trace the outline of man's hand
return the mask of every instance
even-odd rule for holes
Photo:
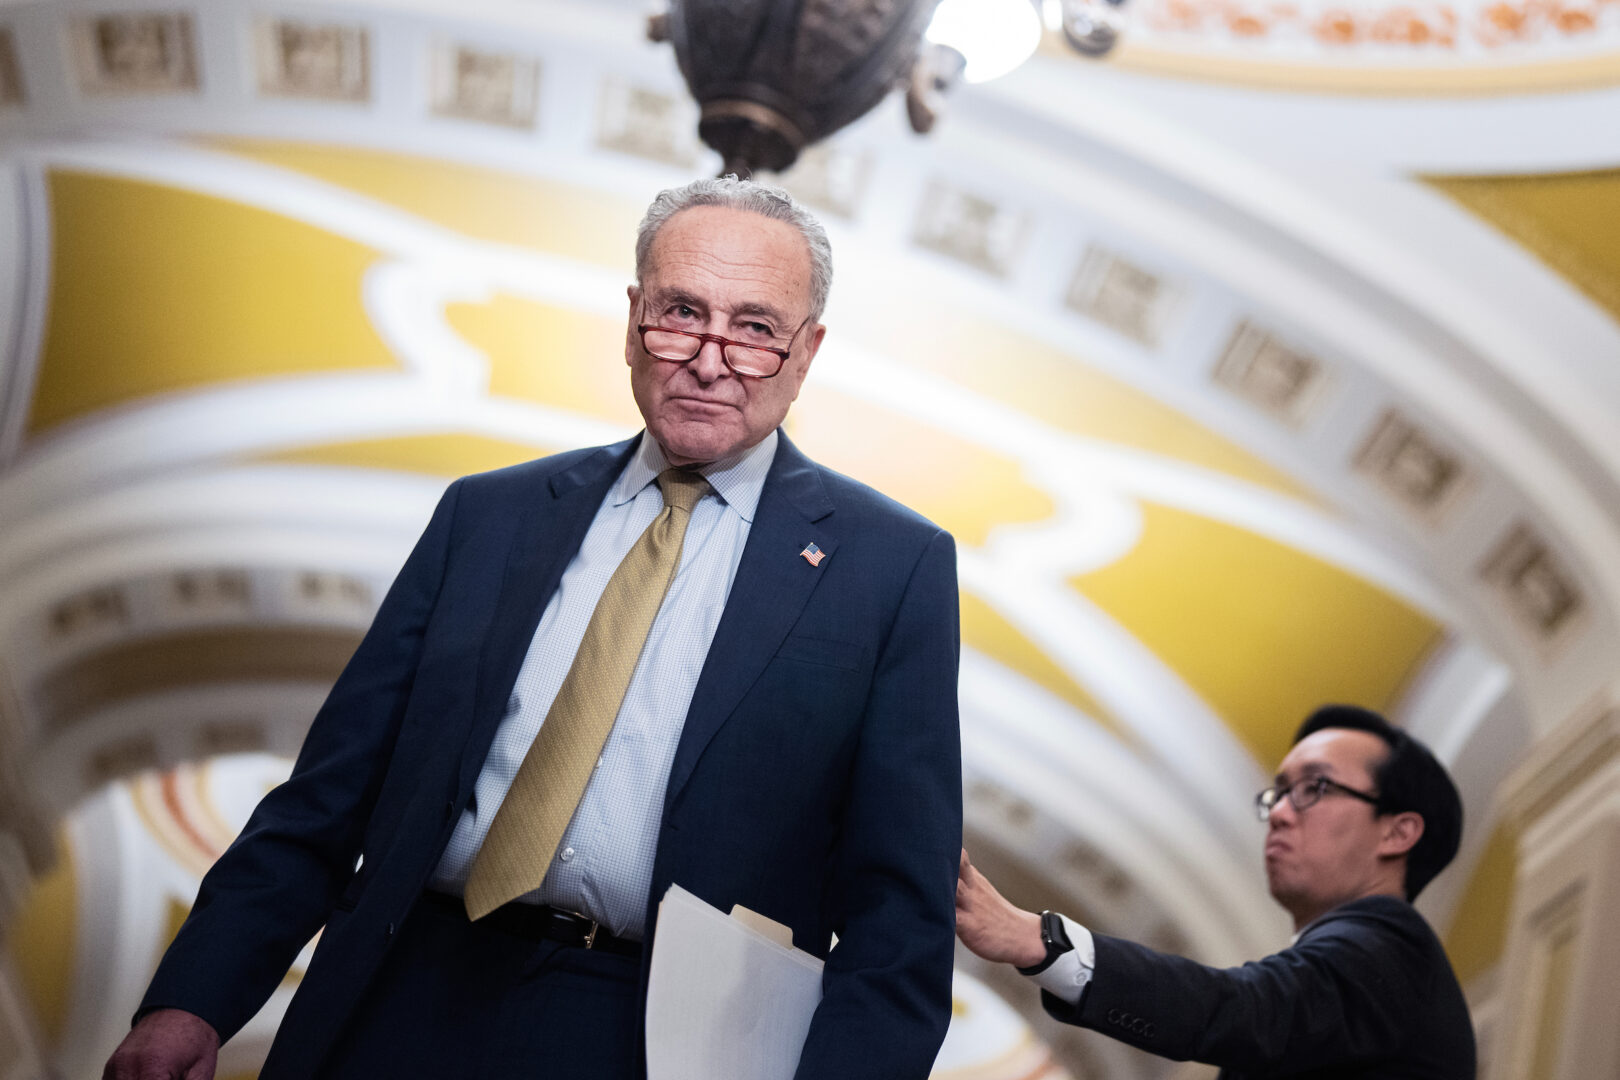
[[[970,951],[986,960],[1013,964],[1020,967],[1032,967],[1045,960],[1046,950],[1041,935],[1040,916],[1019,908],[1007,901],[971,863],[965,847],[961,853],[955,898],[957,934]]]
[[[178,1009],[158,1009],[142,1017],[128,1034],[105,1066],[102,1080],[212,1080],[215,1074],[219,1044],[218,1034],[210,1024],[194,1014]]]

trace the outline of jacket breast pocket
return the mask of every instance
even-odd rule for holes
[[[850,671],[861,671],[865,662],[865,649],[859,644],[831,639],[790,634],[783,642],[776,655],[776,660],[787,660]]]

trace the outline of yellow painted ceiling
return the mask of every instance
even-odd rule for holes
[[[604,318],[526,299],[499,294],[486,303],[458,303],[447,306],[446,320],[462,339],[482,352],[490,362],[489,394],[533,402],[639,428],[642,423],[629,390],[629,370],[624,361],[626,323],[620,319]]]
[[[1073,579],[1072,585],[1150,649],[1196,691],[1228,725],[1264,769],[1270,771],[1285,754],[1294,731],[1309,712],[1323,702],[1344,702],[1387,711],[1443,635],[1441,625],[1378,587],[1302,552],[1239,528],[1160,505],[1145,502],[1143,535],[1137,546],[1119,562]]]
[[[76,853],[64,831],[57,837],[58,864],[37,882],[17,918],[8,929],[8,946],[22,989],[33,1009],[42,1034],[48,1045],[59,1045],[68,1020],[77,945],[77,923],[78,919]]]
[[[254,207],[135,181],[66,172],[51,177],[56,239],[50,321],[32,424],[35,431],[93,409],[222,380],[399,367],[367,317],[360,286],[377,253],[308,225]],[[1143,539],[1114,565],[1084,576],[1074,584],[1180,673],[1230,723],[1264,767],[1271,767],[1303,712],[1329,697],[1388,707],[1441,633],[1432,620],[1355,576],[1252,533],[1159,506],[1148,506]],[[948,380],[1053,428],[1235,478],[1308,503],[1313,495],[1289,475],[1151,396],[1044,342],[964,308],[940,304],[883,267],[850,260],[839,287],[893,302],[855,304],[832,332],[931,378]],[[972,431],[937,428],[810,378],[789,427],[810,454],[895,496],[950,529],[964,545],[984,545],[995,527],[1045,521],[1055,511],[1051,498]],[[230,150],[326,180],[467,234],[536,246],[569,258],[627,268],[635,211],[578,188],[396,155],[292,145],[231,143]],[[447,326],[489,360],[489,395],[639,427],[623,362],[624,322],[499,293],[486,301],[447,304]],[[279,450],[254,459],[459,475],[534,456],[545,447],[469,430],[343,438]],[[1019,670],[1106,724],[1113,720],[982,597],[966,601],[964,631],[969,644]]]
[[[476,434],[450,432],[315,444],[257,456],[258,461],[386,470],[428,474],[452,478],[504,467],[563,449],[494,438]]]
[[[1046,519],[1056,508],[1049,497],[1026,480],[1018,463],[985,450],[964,438],[813,382],[807,380],[790,420],[789,431],[806,452],[825,465],[856,477],[908,505],[953,533],[960,544],[983,546],[992,527]]]
[[[317,229],[255,208],[135,181],[64,173],[53,178],[57,255],[53,269],[52,316],[32,415],[32,430],[143,396],[227,379],[394,365],[360,302],[360,279],[377,254]],[[899,360],[1003,402],[1060,429],[1190,463],[1304,500],[1313,496],[1290,476],[1176,410],[1034,338],[905,293],[904,285],[867,280],[861,263],[841,268],[842,287],[863,293],[893,285],[897,304],[928,317],[893,319],[890,305],[856,305],[849,325],[833,329]],[[627,269],[635,211],[584,189],[400,155],[287,144],[230,142],[229,150],[333,182],[469,235],[535,246],[565,256]],[[486,302],[447,305],[449,326],[489,358],[491,394],[545,403],[632,426],[638,421],[624,383],[621,322],[502,294]]]
[[[1189,462],[1309,501],[1314,497],[1286,473],[1192,421],[1186,415],[1044,343],[970,315],[941,310],[928,297],[895,302],[928,318],[894,319],[890,305],[863,305],[848,325],[833,327],[906,362],[937,372],[1067,430]],[[215,144],[232,153],[302,173],[379,200],[472,237],[525,246],[599,265],[633,270],[633,230],[642,208],[583,187],[408,155],[284,142],[229,140]],[[616,320],[598,320],[517,298],[501,297],[487,305],[454,305],[451,324],[497,363],[490,392],[567,406],[577,397],[590,401],[592,414],[632,422],[622,381],[602,378],[601,364],[580,365],[579,358],[619,354],[623,328]],[[839,288],[867,292],[859,263],[838,261]],[[893,280],[871,284],[885,292],[904,292]],[[556,357],[578,368],[559,373]]]
[[[960,614],[962,643],[1020,674],[1096,720],[1128,745],[1135,744],[1133,734],[1042,650],[1001,615],[991,603],[972,592],[964,590],[961,595]]]
[[[903,363],[946,378],[992,400],[1003,402],[1058,430],[1143,451],[1233,477],[1315,505],[1316,496],[1286,472],[1191,419],[1187,414],[1043,341],[970,312],[941,305],[936,297],[902,291],[891,304],[871,304],[852,309],[845,324],[832,324],[828,336],[847,333],[867,347]],[[861,267],[852,267],[843,286],[865,294],[882,295],[894,288],[876,280],[866,280]]]
[[[645,208],[598,190],[430,158],[381,151],[278,141],[230,139],[211,143],[237,156],[280,167],[362,194],[477,239],[532,248],[579,261],[626,271],[628,281],[634,265],[633,250],[635,230]]]
[[[1620,169],[1526,176],[1468,177],[1427,177],[1426,181],[1515,240],[1620,320]]]
[[[228,380],[395,366],[394,358],[371,325],[360,302],[362,278],[376,253],[330,233],[239,203],[122,178],[56,170],[49,177],[52,238],[48,317],[27,431],[35,435],[69,419],[139,398]]]
[[[1460,982],[1465,986],[1494,967],[1501,957],[1508,929],[1512,896],[1518,868],[1517,850],[1518,836],[1512,829],[1498,825],[1472,870],[1469,881],[1445,935],[1445,948]]]

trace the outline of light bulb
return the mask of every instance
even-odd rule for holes
[[[1042,26],[1040,12],[1031,0],[941,0],[925,35],[928,41],[955,49],[967,59],[963,79],[970,83],[984,82],[1010,72],[1033,53],[1040,41]]]

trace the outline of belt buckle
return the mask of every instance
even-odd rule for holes
[[[583,938],[582,947],[588,950],[592,948],[600,926],[599,922],[580,912],[564,909],[558,909],[564,913],[589,924],[589,928],[585,933]]]

